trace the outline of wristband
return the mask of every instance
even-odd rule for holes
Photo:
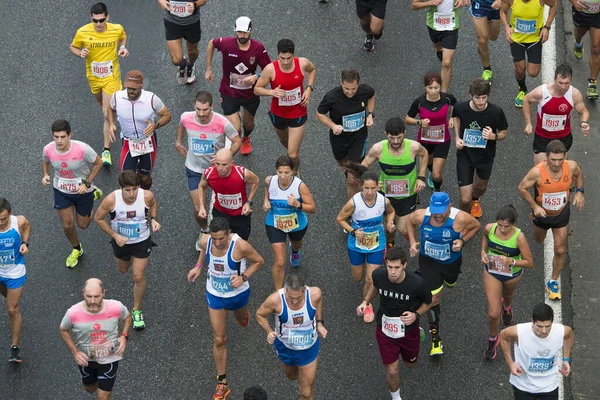
[[[29,247],[30,246],[28,241],[22,241],[21,244],[23,244],[27,245],[28,249]]]
[[[256,73],[258,79],[259,77],[260,79],[261,74],[260,73]]]
[[[119,47],[121,48],[119,49],[125,49],[127,48],[123,45]]]
[[[155,130],[160,128],[161,125],[160,125],[159,121],[156,121],[155,124]]]
[[[303,209],[303,205],[304,204],[300,203],[299,207],[297,207],[298,210],[302,210]]]
[[[578,188],[576,188],[576,192],[580,192],[580,193],[584,194],[584,188],[582,187]]]
[[[417,125],[420,126],[422,125],[422,121],[421,120],[417,120]]]
[[[463,248],[466,243],[466,241],[462,238],[458,238],[459,241],[460,239],[463,243],[462,246]]]
[[[317,318],[316,323],[321,323],[323,325],[324,324],[324,320],[322,319],[318,319]]]
[[[427,180],[425,176],[417,176],[417,179],[423,181],[425,184],[427,181]]]
[[[375,114],[372,112],[368,112],[368,116],[369,115],[373,118],[375,118]]]
[[[514,258],[512,261],[512,264],[510,265],[515,266],[516,265],[516,261]]]
[[[355,229],[354,229],[348,233],[350,234],[350,235],[355,237],[356,236]]]
[[[551,29],[551,27],[546,25],[542,27],[542,29],[546,28],[549,32]]]
[[[420,318],[420,313],[419,313],[416,311],[414,311],[415,316],[417,320]]]
[[[195,267],[201,269],[202,268],[202,264],[198,263],[197,264],[196,262]]]
[[[157,217],[156,216],[152,216],[148,218],[151,220],[156,220]]]
[[[245,202],[248,203],[251,207],[253,205],[253,201],[249,199]]]
[[[562,360],[570,363],[571,361],[572,363],[572,358],[568,357],[563,357],[563,358]]]
[[[126,333],[122,333],[121,336],[125,337],[126,340],[128,340],[128,334]]]

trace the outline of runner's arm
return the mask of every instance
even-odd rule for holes
[[[245,173],[244,178],[246,184],[250,185],[250,191],[247,197],[248,201],[252,201],[258,190],[260,183],[260,181],[257,175],[251,171],[247,169],[245,169]]]
[[[307,89],[311,89],[311,95],[313,91],[312,87],[315,83],[316,77],[316,73],[317,71],[315,66],[311,61],[306,58],[300,58],[300,62],[304,65],[302,67],[303,71],[307,72],[308,73],[307,80]]]
[[[264,197],[263,202],[263,207],[264,211],[268,211],[271,207],[270,202],[270,198],[269,189],[270,183],[272,176],[267,176],[265,179]]]
[[[96,158],[93,164],[93,167],[89,175],[86,179],[86,182],[93,182],[94,179],[97,175],[103,164],[102,159],[98,156],[96,156]]]
[[[109,237],[113,238],[118,234],[113,231],[109,224],[106,220],[106,218],[115,207],[115,194],[116,193],[112,192],[102,201],[96,212],[94,216],[94,220],[100,229],[106,233]]]
[[[234,137],[232,138],[228,138],[232,141],[230,149],[232,156],[235,156],[239,150],[241,146],[241,139],[238,134]]]
[[[328,128],[333,131],[337,125],[325,114],[322,114],[317,111],[316,116],[320,123],[327,127]]]
[[[501,342],[500,342],[503,354],[507,365],[512,369],[511,367],[514,363],[511,350],[511,343],[518,343],[518,333],[517,326],[512,326],[502,329],[499,334]]]
[[[533,260],[533,256],[529,245],[525,236],[523,232],[520,232],[517,238],[517,245],[521,254],[521,260],[515,260],[515,266],[522,268],[532,268],[534,265]]]
[[[459,223],[462,222],[462,227],[458,231],[462,232],[467,229],[467,232],[462,235],[463,245],[464,248],[465,243],[476,236],[480,228],[480,222],[469,214],[461,210],[456,217]]]
[[[389,198],[385,198],[386,207],[385,214],[385,218],[384,216],[385,222],[384,228],[387,232],[388,230],[388,226],[387,226],[390,222],[393,224],[396,222],[395,217],[396,219],[396,215],[395,210],[391,204],[391,202]],[[390,232],[396,232],[394,231],[396,230],[392,231]]]
[[[30,222],[23,216],[21,215],[17,217],[18,226],[18,230],[21,237],[21,244],[19,252],[24,255],[28,254],[29,245],[24,243],[25,242],[29,243],[31,228]]]
[[[336,218],[336,222],[344,229],[348,232],[355,231],[352,227],[347,221],[351,216],[354,211],[354,204],[351,198],[344,206]]]
[[[200,239],[200,250],[196,265],[194,268],[198,268],[200,270],[204,264],[206,257],[206,251],[208,242],[209,234],[203,234],[201,238]]]
[[[316,323],[318,333],[322,338],[326,338],[328,332],[324,325],[323,312],[323,303],[322,292],[320,288],[316,287],[309,287],[309,293],[311,302],[315,308],[315,313],[314,320]]]
[[[186,157],[187,151],[187,149],[182,145],[182,141],[185,137],[186,135],[186,131],[185,127],[180,124],[177,129],[177,133],[176,137],[175,146],[177,150],[182,156]]]
[[[453,121],[454,130],[455,134],[455,142],[462,141],[462,140],[460,137],[460,133],[461,129],[460,120],[458,117],[451,117]]]
[[[160,117],[155,123],[157,127],[154,129],[157,129],[158,127],[162,127],[169,123],[172,119],[171,114],[167,106],[165,106],[160,110],[155,113]]]
[[[531,103],[538,103],[542,98],[542,88],[543,87],[539,86],[524,96],[523,105],[522,109],[526,125],[532,125],[531,116]]]
[[[73,339],[71,334],[71,330],[66,328],[61,327],[59,328],[60,334],[64,342],[73,356],[75,356],[79,351]]]
[[[437,6],[433,1],[413,0],[411,6],[412,10],[419,10],[424,9],[429,7],[433,7]]]
[[[590,114],[586,107],[584,103],[583,96],[579,90],[574,88],[573,93],[574,108],[578,112],[580,121],[580,126],[584,132],[584,136],[587,136],[589,133],[589,126]],[[584,123],[587,125],[587,134],[583,127]]]
[[[205,174],[203,173],[198,187],[199,205],[200,210],[205,209],[205,204],[206,188],[208,187],[208,183],[206,179]]]
[[[499,130],[497,133],[496,141],[502,140],[505,139],[508,133],[509,132],[505,129],[503,130]]]
[[[426,176],[428,163],[428,153],[426,149],[418,142],[416,141],[412,141],[411,145],[414,146],[415,150],[415,154],[420,157],[419,166],[418,176]]]
[[[274,331],[271,326],[268,320],[269,315],[277,312],[277,305],[280,303],[279,298],[279,293],[275,292],[268,297],[261,305],[257,310],[255,315],[256,317],[256,321],[259,325],[264,330],[267,335]]]
[[[575,161],[569,161],[569,165],[572,172],[573,177],[576,183],[576,188],[584,188],[584,175],[582,170],[579,166]],[[585,202],[584,193],[580,192],[581,191],[576,191],[573,200],[573,205],[580,211],[582,210]]]
[[[508,11],[511,7],[511,4],[510,4],[505,0],[502,3],[499,13],[501,23],[504,28],[506,34],[506,38],[510,43],[510,36],[509,34],[512,30],[509,23]]]
[[[485,264],[487,264],[489,260],[487,258],[488,244],[489,246],[488,237],[490,232],[493,225],[494,224],[487,224],[484,229],[482,233],[481,250],[481,262]]]
[[[529,205],[532,210],[536,208],[538,205],[529,190],[534,187],[538,180],[540,176],[540,172],[538,167],[533,167],[522,180],[518,187],[519,192],[521,196]]]
[[[421,209],[408,215],[407,222],[407,231],[409,239],[410,246],[416,245],[417,241],[417,228],[422,224],[423,220],[424,211],[425,210]]]
[[[195,7],[198,8],[202,7],[203,6],[207,3],[207,0],[195,0],[194,3]]]
[[[547,18],[544,25],[547,26],[551,26],[555,18],[558,8],[558,1],[556,0],[543,0],[543,4],[544,4],[549,7],[548,17]]]
[[[50,167],[50,163],[45,161],[42,161],[43,180],[47,177],[50,179],[50,171],[49,173]]]
[[[301,197],[302,201],[300,209],[306,213],[311,213],[311,214],[316,212],[316,205],[313,198],[312,194],[308,188],[307,183],[302,182],[299,188],[299,193]]]
[[[274,76],[274,68],[272,63],[264,68],[259,79],[256,83],[254,89],[254,94],[258,96],[272,96],[274,91],[275,90],[270,90],[265,88],[271,81]]]
[[[381,142],[378,142],[373,145],[365,157],[362,162],[362,165],[368,168],[369,167],[373,165],[380,158],[382,151],[382,146]]]
[[[122,328],[121,335],[126,334],[130,331],[132,324],[132,319],[131,314],[128,310],[127,312],[127,316],[122,320]]]
[[[374,122],[373,121],[374,116],[373,115],[375,104],[375,95],[374,95],[368,99],[367,106],[367,111],[366,126],[372,126]]]
[[[566,358],[571,358],[571,352],[574,342],[574,334],[572,328],[568,326],[564,326],[564,330],[563,349],[563,357]]]
[[[214,52],[214,47],[213,40],[215,39],[211,39],[208,43],[206,51],[206,65],[205,72],[208,74],[210,72],[212,76],[212,63]]]
[[[144,197],[145,203],[148,208],[148,212],[147,217],[150,221],[150,225],[153,232],[159,232],[161,225],[157,220],[157,204],[156,199],[153,193],[149,190],[144,190]]]
[[[258,253],[247,241],[243,241],[242,250],[242,257],[246,259],[250,264],[246,269],[244,273],[248,279],[252,277],[252,275],[260,269],[264,263],[264,259]]]

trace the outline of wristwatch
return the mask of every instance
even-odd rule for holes
[[[247,282],[249,278],[248,277],[246,274],[242,274],[241,276],[244,282]]]
[[[314,92],[314,83],[306,86],[308,87],[306,88],[310,88],[312,92],[313,90]]]
[[[372,112],[368,112],[368,116],[369,115],[373,118],[375,118],[375,114]]]
[[[414,313],[416,317],[416,319],[419,319],[421,315],[416,311],[414,311]]]
[[[82,180],[82,182],[87,188],[91,188],[92,184],[92,182],[89,182],[85,180]]]
[[[583,187],[579,187],[581,188],[576,188],[576,192],[580,192],[580,193],[584,194],[584,192],[585,192]]]
[[[248,203],[250,204],[251,207],[253,205],[253,201],[249,199],[245,202]]]

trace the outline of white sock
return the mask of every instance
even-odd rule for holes
[[[399,389],[395,392],[390,392],[391,396],[392,396],[392,400],[402,400],[400,396],[400,389]]]

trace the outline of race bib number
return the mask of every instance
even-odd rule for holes
[[[564,207],[567,201],[567,191],[552,193],[544,193],[542,196],[542,207],[547,210],[555,211],[560,210]]]
[[[469,129],[464,129],[463,140],[466,146],[472,148],[485,148],[487,144],[487,139],[483,138],[481,130]]]
[[[301,91],[300,86],[296,88],[288,91],[285,91],[284,96],[278,99],[278,102],[279,106],[293,106],[301,103]]]
[[[275,222],[276,228],[284,232],[290,232],[298,228],[299,226],[298,220],[297,213],[293,213],[288,215],[274,215]]]
[[[76,193],[77,193],[78,190],[82,182],[81,178],[76,178],[70,179],[62,177],[58,179],[58,189],[65,192]]]
[[[236,290],[232,287],[230,277],[219,277],[211,276],[211,281],[213,289],[214,289],[219,292],[225,293],[226,292],[232,292]]]
[[[139,139],[128,139],[130,153],[132,157],[137,157],[146,154],[154,152],[154,146],[151,137],[147,138]]]
[[[376,232],[364,233],[363,238],[356,238],[356,248],[364,250],[373,250],[379,246],[379,231],[374,231]]]
[[[421,135],[422,139],[433,142],[436,142],[440,143],[444,142],[445,134],[445,125],[437,125],[435,126],[429,126],[426,128],[422,128]]]
[[[528,368],[527,368],[529,372],[537,372],[541,373],[549,371],[553,366],[554,362],[554,358],[539,358],[531,357],[529,360]]]
[[[97,78],[103,78],[113,75],[113,64],[112,60],[108,60],[110,61],[98,62],[93,61],[91,65],[91,71],[93,76]]]
[[[248,74],[244,74],[230,73],[230,87],[233,88],[242,90],[246,90],[251,89],[252,85],[246,85],[244,84],[244,80],[250,76],[252,76]]]
[[[204,139],[193,137],[191,141],[191,149],[192,153],[196,156],[200,156],[215,155],[215,147],[213,139]]]
[[[536,20],[525,20],[517,17],[515,23],[515,30],[514,30],[516,33],[529,34],[535,33],[537,31]]]
[[[140,234],[140,223],[131,223],[117,222],[117,233],[130,239],[135,239],[139,238]]]
[[[400,317],[389,317],[384,314],[382,317],[382,330],[385,335],[391,338],[397,339],[405,337],[405,324],[401,321]]]
[[[385,197],[405,197],[409,196],[410,191],[409,190],[409,179],[401,179],[397,180],[384,180],[385,190]]]
[[[109,340],[109,341],[100,344],[90,345],[88,348],[88,355],[91,360],[102,360],[114,355],[117,349],[116,348],[114,342]]]
[[[295,329],[291,328],[289,334],[289,344],[300,346],[309,346],[313,344],[314,339],[313,332],[313,328],[299,329]]]
[[[453,12],[446,13],[434,12],[434,19],[433,24],[434,26],[434,30],[439,31],[449,31],[454,29],[455,25],[455,13]]]
[[[588,14],[598,14],[600,11],[600,3],[598,2],[589,2],[585,1],[584,3],[583,1],[584,7],[584,12]]]
[[[2,250],[4,251],[0,251],[0,266],[10,266],[14,265],[15,259],[14,250]]]
[[[344,132],[355,132],[363,128],[365,124],[365,112],[361,110],[361,112],[353,114],[347,115],[342,116],[342,124]]]
[[[224,208],[232,210],[236,210],[242,207],[242,197],[241,193],[233,194],[225,194],[217,193],[217,197],[220,205]]]
[[[488,265],[488,272],[497,275],[508,276],[512,276],[512,265],[507,265],[501,262],[500,256],[488,255],[489,262]]]
[[[193,4],[190,2],[178,1],[170,1],[170,14],[180,17],[186,17],[192,15],[194,10]]]
[[[451,254],[450,243],[441,244],[433,243],[426,240],[424,246],[424,251],[425,255],[436,260],[445,261],[449,259]]]
[[[551,132],[559,131],[564,129],[566,125],[567,115],[553,115],[544,113],[542,120],[542,126],[544,130]]]

